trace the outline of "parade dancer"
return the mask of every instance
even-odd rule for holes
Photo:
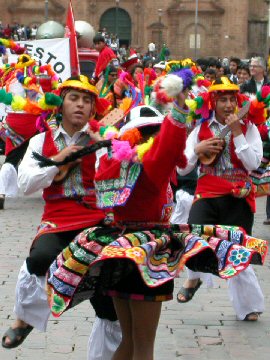
[[[188,164],[185,170],[179,169],[179,174],[184,175],[190,172],[199,160],[199,176],[193,204],[190,211],[188,223],[207,224],[209,223],[240,226],[249,234],[251,234],[254,219],[255,205],[254,187],[248,174],[260,165],[262,154],[262,140],[255,124],[248,120],[243,121],[239,119],[236,113],[237,106],[242,106],[238,86],[225,77],[221,77],[215,81],[209,89],[201,98],[205,102],[196,113],[203,114],[205,119],[191,133],[188,138],[186,152]],[[251,266],[241,273],[228,281],[230,297],[238,319],[243,320],[256,321],[258,317],[264,310],[264,297],[256,276]],[[200,274],[188,270],[188,277],[177,296],[178,301],[182,303],[190,301],[201,284]],[[226,126],[229,130],[224,137],[220,134]],[[190,106],[196,107],[189,102]],[[211,113],[210,108],[215,110]]]
[[[34,137],[30,141],[29,147],[19,167],[19,185],[27,196],[39,190],[43,190],[43,197],[45,201],[45,205],[40,226],[31,247],[30,252],[19,273],[16,289],[15,308],[16,320],[4,335],[2,339],[2,346],[9,349],[19,346],[25,339],[34,327],[41,331],[45,331],[50,313],[45,288],[45,274],[50,264],[62,249],[80,232],[87,227],[103,223],[105,216],[102,210],[97,209],[93,179],[95,171],[95,155],[93,154],[85,157],[82,162],[74,162],[68,171],[55,166],[49,168],[41,169],[31,155],[35,151],[58,160],[62,159],[73,152],[81,148],[82,144],[93,144],[93,140],[88,132],[89,128],[88,123],[96,111],[102,113],[107,103],[97,98],[97,89],[89,83],[86,77],[81,76],[65,81],[62,85],[60,91],[63,103],[58,113],[53,116],[58,125]],[[105,338],[107,328],[109,336],[112,331],[121,334],[116,322],[107,323],[107,327],[102,334]],[[106,312],[110,313],[111,319],[117,320],[111,300],[106,302]],[[99,305],[98,314],[102,317],[102,299],[98,300]],[[104,354],[104,360],[107,356],[105,347]]]
[[[5,140],[5,160],[0,171],[0,209],[4,209],[5,197],[16,197],[18,193],[17,176],[17,172],[18,166],[26,151],[30,138],[37,134],[40,130],[37,125],[37,120],[40,113],[38,107],[33,106],[33,103],[37,103],[43,96],[45,92],[50,92],[58,87],[58,78],[52,69],[50,65],[38,66],[35,60],[31,58],[28,54],[23,54],[18,57],[17,63],[4,65],[0,72],[1,83],[5,90],[1,89],[0,101],[6,105],[7,116],[0,132]],[[10,95],[6,96],[7,91]]]
[[[59,316],[70,307],[100,291],[112,296],[122,331],[122,341],[112,360],[126,359],[148,360],[153,358],[155,336],[160,314],[162,301],[171,299],[173,291],[173,280],[179,273],[185,264],[193,269],[209,271],[226,278],[241,272],[249,263],[256,252],[243,248],[240,244],[250,245],[249,236],[238,230],[234,232],[218,226],[169,225],[173,204],[172,192],[169,184],[171,174],[177,164],[180,168],[186,166],[186,159],[184,155],[186,131],[186,116],[181,110],[189,90],[183,83],[171,113],[161,122],[160,115],[155,109],[143,106],[133,109],[131,116],[135,120],[128,122],[121,130],[118,139],[107,144],[111,149],[99,157],[95,180],[98,204],[102,208],[113,209],[114,223],[106,227],[92,227],[78,235],[74,241],[58,256],[51,266],[48,276],[48,290],[50,306],[54,315]],[[247,258],[234,265],[232,255],[237,256],[238,252],[244,251]],[[48,159],[39,157],[42,166],[55,163]],[[265,246],[265,241],[256,240],[256,243]],[[221,247],[227,250],[222,254],[217,250]],[[108,137],[112,138],[112,132],[108,130]],[[222,257],[219,262],[216,255]]]

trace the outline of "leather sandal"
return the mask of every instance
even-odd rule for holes
[[[0,195],[0,210],[3,210],[4,209],[5,195],[1,194]]]
[[[259,317],[259,313],[257,312],[252,312],[248,314],[247,314],[245,318],[244,317],[244,321],[257,321]]]
[[[2,338],[2,347],[9,349],[17,347],[21,344],[23,343],[23,342],[29,334],[33,329],[33,327],[29,325],[26,326],[28,327],[22,328],[23,327],[11,328],[11,327],[7,330]],[[6,338],[10,338],[10,342],[8,343],[5,342]]]
[[[198,290],[202,283],[202,282],[199,278],[198,282],[195,287],[190,288],[186,288],[182,286],[177,294],[177,301],[180,303],[185,303],[191,300],[196,292]],[[185,298],[185,300],[181,300],[178,295],[186,297]]]

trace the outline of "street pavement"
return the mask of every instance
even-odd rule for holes
[[[245,359],[268,360],[270,352],[270,279],[269,267],[270,263],[269,256],[264,266],[254,266],[266,299],[266,310],[257,323],[237,321],[228,297],[226,281],[216,278],[214,288],[207,288],[203,285],[196,294],[191,302],[184,304],[178,304],[176,300],[164,303],[156,340],[155,353],[155,360],[169,360],[173,359],[186,360],[238,360]],[[29,197],[20,196],[16,199],[6,199],[5,210],[0,211],[0,332],[1,336],[11,324],[14,319],[13,308],[15,287],[18,271],[27,255],[41,215],[43,204],[40,193]],[[49,321],[47,332],[42,334],[35,329],[20,347],[12,350],[0,349],[0,360],[24,360],[28,359],[49,360],[86,360],[86,352],[88,339],[94,319],[94,312],[89,303],[85,302],[70,310],[58,319],[51,317]],[[269,227],[262,224],[265,217],[265,198],[261,198],[256,201],[258,207],[254,229],[255,236],[270,240]],[[186,275],[183,272],[181,277],[175,281],[175,296]]]

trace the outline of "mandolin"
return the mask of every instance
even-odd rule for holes
[[[125,115],[123,110],[121,109],[116,108],[111,111],[104,117],[100,120],[100,124],[101,122],[103,126],[114,126],[118,124],[122,121]],[[59,166],[59,172],[55,175],[54,180],[54,182],[62,182],[73,168],[78,165],[79,161],[78,160]],[[76,145],[82,146],[86,146],[89,142],[90,139],[88,134],[80,138]]]
[[[222,151],[221,149],[219,153],[211,153],[210,151],[198,154],[198,158],[201,164],[209,166],[214,166],[217,162],[222,154],[223,151],[225,147],[225,136],[230,132],[230,128],[227,124],[222,130],[220,134],[219,139],[221,139],[223,143],[222,146]],[[245,117],[249,110],[250,106],[250,102],[247,102],[239,111],[237,115],[239,120],[243,119]]]
[[[64,165],[61,165],[57,168],[59,168],[59,172],[55,175],[54,180],[54,182],[60,182],[64,180],[67,176],[70,171],[77,165],[78,165],[79,161],[77,160],[72,162],[71,162]],[[86,134],[80,138],[77,142],[76,145],[81,146],[86,146],[89,142],[90,139],[88,134]]]

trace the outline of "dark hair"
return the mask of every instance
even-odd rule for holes
[[[132,77],[133,76],[135,72],[136,69],[139,68],[144,69],[143,65],[139,64],[137,64],[132,68],[131,73]]]
[[[216,68],[219,69],[222,67],[223,67],[222,64],[220,60],[217,60]]]
[[[213,57],[209,57],[207,61],[208,61],[208,67],[213,66],[217,67],[218,61],[218,59]]]
[[[99,33],[98,33],[94,36],[93,41],[93,43],[96,44],[100,42],[101,42],[105,43],[105,39],[103,35]]]
[[[230,68],[227,66],[222,66],[224,70],[224,75],[227,76],[225,75],[230,75]]]
[[[241,62],[240,62],[238,66],[238,69],[242,69],[246,71],[249,75],[250,77],[250,72],[249,65],[247,63]]]
[[[143,66],[146,68],[148,68],[150,64],[152,64],[152,68],[155,63],[155,60],[151,58],[149,59],[148,59],[143,62]]]
[[[237,66],[240,64],[241,60],[239,58],[235,57],[231,57],[229,60],[229,62],[233,62],[237,64]]]
[[[201,67],[202,71],[204,72],[208,66],[208,60],[205,58],[200,58],[196,60],[196,64]]]
[[[216,70],[212,68],[207,68],[204,73],[204,75],[208,74],[212,75],[216,75]]]

